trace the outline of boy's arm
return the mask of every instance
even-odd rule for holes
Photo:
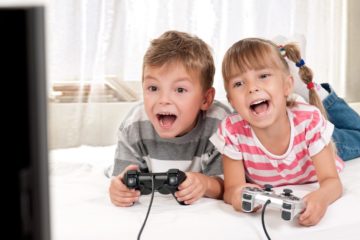
[[[334,155],[332,147],[329,143],[322,151],[312,157],[313,162],[315,167],[317,177],[320,187],[303,198],[306,205],[306,210],[301,215],[299,219],[299,223],[303,225],[308,226],[314,225],[318,223],[324,215],[328,206],[337,199],[341,197],[343,189],[336,167]]]
[[[191,204],[201,198],[205,196],[210,198],[221,199],[223,195],[223,181],[220,177],[214,176],[207,176],[202,173],[194,172],[186,172],[187,179],[178,187],[179,191],[176,192],[175,195],[178,201],[183,201],[187,204]]]
[[[224,183],[223,179],[218,176],[210,176],[202,175],[205,179],[207,182],[207,189],[205,193],[205,196],[211,198],[219,199],[223,199],[224,187]]]
[[[136,144],[132,142],[131,133],[125,130],[127,129],[120,128],[118,134],[118,140],[115,155],[114,165],[113,170],[111,175],[114,176],[118,176],[127,166],[132,165],[138,165],[142,170],[146,168],[146,164],[144,160],[143,161],[140,155],[141,155],[132,145]]]
[[[137,170],[139,166],[133,165],[129,165],[129,166],[125,168],[123,172],[117,176],[112,177],[111,182],[110,180],[109,193],[110,199],[113,204],[120,207],[129,207],[139,200],[140,195],[140,191],[133,189],[129,189],[123,182],[123,177],[126,171],[129,170]]]

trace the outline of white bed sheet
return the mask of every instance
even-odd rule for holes
[[[104,176],[104,169],[112,163],[115,150],[115,146],[103,147],[83,147],[50,151],[50,187],[52,240],[105,240],[136,239],[141,226],[145,217],[151,196],[142,196],[139,203],[129,208],[116,207],[109,201],[108,193],[109,179]],[[149,218],[140,239],[170,239],[174,240],[181,239],[267,239],[262,229],[260,213],[253,214],[237,212],[223,201],[204,198],[190,206],[180,206],[171,195],[162,195],[156,192]],[[318,225],[311,227],[301,227],[295,222],[288,222],[281,219],[279,210],[269,208],[266,212],[265,219],[267,229],[272,239],[360,239],[360,159],[356,159],[346,163],[346,167],[340,175],[345,189],[343,197],[338,200],[329,207],[325,216]],[[291,186],[295,195],[301,196],[316,188],[316,184]],[[276,188],[275,191],[280,192],[281,188]]]

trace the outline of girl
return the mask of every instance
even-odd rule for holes
[[[235,43],[226,53],[223,61],[222,70],[228,100],[237,113],[229,116],[223,120],[218,130],[211,139],[214,144],[223,155],[225,193],[224,198],[225,202],[233,205],[236,210],[241,210],[241,191],[245,186],[270,184],[274,186],[293,184],[301,184],[319,181],[319,188],[304,197],[306,208],[299,218],[299,223],[306,226],[316,225],[325,213],[328,206],[342,195],[342,186],[337,172],[343,168],[343,162],[336,154],[335,148],[331,141],[334,125],[325,119],[324,109],[312,82],[312,73],[301,58],[299,50],[294,44],[288,44],[279,49],[277,45],[267,40],[255,38],[248,38]],[[311,105],[295,102],[289,99],[293,86],[293,78],[290,73],[285,57],[294,62],[299,68],[299,76],[307,85],[310,94],[309,101]]]

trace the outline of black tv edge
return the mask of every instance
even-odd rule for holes
[[[8,236],[12,239],[41,240],[49,240],[51,236],[50,212],[49,203],[48,151],[47,138],[47,96],[45,62],[45,10],[43,6],[22,6],[8,7],[0,6],[0,75],[2,90],[3,121],[2,134],[3,139],[6,143],[3,149],[2,159],[3,173],[10,174],[10,178],[5,178],[2,184],[3,198],[5,202],[2,218],[5,223],[2,228],[2,236]]]

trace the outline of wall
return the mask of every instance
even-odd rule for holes
[[[48,123],[49,131],[49,145],[50,149],[76,147],[81,145],[102,146],[116,144],[116,138],[117,130],[123,118],[132,107],[138,103],[134,102],[123,102],[119,103],[99,103],[93,104],[93,110],[94,114],[89,114],[87,119],[80,121],[77,114],[86,110],[86,104],[58,103],[49,103],[49,109]],[[360,103],[351,103],[350,105],[358,112],[360,112]]]
[[[116,138],[117,130],[122,120],[129,110],[133,107],[136,102],[118,102],[116,103],[92,103],[90,109],[87,104],[71,103],[49,103],[48,110],[48,119],[49,147],[50,149],[76,147],[82,145],[104,146],[111,145],[116,143]],[[78,117],[83,115],[86,113],[86,118]]]

